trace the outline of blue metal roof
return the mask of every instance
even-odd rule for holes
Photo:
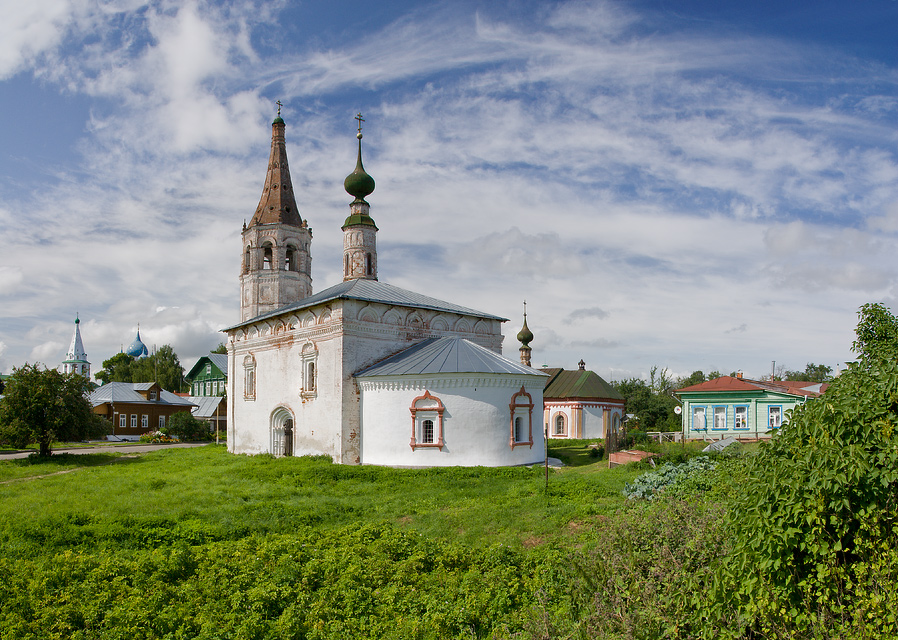
[[[299,301],[224,329],[226,331],[234,329],[263,320],[339,299],[349,299],[375,303],[436,310],[504,322],[508,319],[443,301],[374,280],[356,279],[338,284]]]
[[[423,341],[355,374],[356,377],[396,375],[414,375],[448,373],[485,373],[547,376],[543,372],[505,358],[486,348],[464,339],[455,337],[430,338]]]

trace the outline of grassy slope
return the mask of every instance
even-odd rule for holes
[[[209,446],[197,449],[166,450],[117,461],[114,454],[101,454],[36,465],[10,461],[0,463],[0,480],[31,475],[43,475],[39,480],[7,483],[0,490],[0,541],[17,546],[30,543],[66,547],[88,536],[96,543],[126,544],[115,531],[139,523],[163,531],[167,528],[193,528],[201,539],[236,539],[252,533],[286,532],[299,527],[332,528],[361,523],[392,523],[427,535],[471,545],[499,542],[513,546],[557,536],[566,524],[615,509],[621,503],[620,488],[638,473],[627,469],[607,470],[602,463],[550,472],[548,496],[544,490],[544,469],[509,468],[439,469],[416,470],[332,465],[329,461],[305,458],[283,459],[229,455],[221,447]],[[78,466],[80,459],[91,466],[64,475],[45,475]]]
[[[619,490],[640,471],[622,468],[610,470],[601,462],[551,472],[547,494],[543,468],[403,469],[340,466],[323,459],[234,456],[213,445],[195,449],[170,449],[133,457],[99,454],[86,457],[62,456],[38,465],[19,460],[0,463],[0,640],[40,638],[92,639],[227,638],[402,638],[543,637],[550,624],[576,628],[589,592],[577,587],[579,561],[571,562],[598,517],[616,511],[624,502]]]

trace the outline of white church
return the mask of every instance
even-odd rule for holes
[[[272,124],[271,152],[261,200],[242,236],[241,322],[224,330],[228,338],[228,448],[232,453],[287,455],[327,454],[337,463],[406,466],[496,466],[528,464],[544,460],[543,390],[548,374],[503,357],[501,326],[506,319],[378,281],[377,230],[366,198],[375,190],[374,180],[363,170],[360,115],[357,168],[343,181],[347,193],[354,198],[342,228],[344,235],[343,282],[314,294],[310,266],[311,229],[298,210],[289,173],[285,143],[285,124],[279,114]]]

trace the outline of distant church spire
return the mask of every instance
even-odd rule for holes
[[[529,367],[531,366],[531,349],[529,344],[533,339],[534,337],[527,325],[526,302],[525,300],[523,303],[524,310],[523,315],[523,326],[521,330],[517,335],[517,340],[521,342],[520,353],[520,359],[522,364]]]
[[[362,124],[364,120],[360,112],[355,118],[358,122],[358,155],[355,170],[344,179],[344,189],[356,199],[350,204],[350,214],[346,219],[342,227],[344,234],[344,281],[359,279],[377,280],[376,233],[378,229],[370,215],[370,204],[364,199],[375,190],[375,181],[364,169],[362,161]]]
[[[272,123],[271,150],[262,195],[256,210],[248,225],[244,222],[241,277],[241,320],[247,320],[298,301],[312,294],[310,243],[312,235],[307,221],[302,220],[294,195],[287,159],[285,139],[285,122],[280,116],[282,104],[277,101],[278,114]]]
[[[75,326],[72,341],[63,364],[63,373],[76,373],[90,379],[90,364],[87,360],[87,355],[84,349],[80,331],[80,319],[76,313]]]

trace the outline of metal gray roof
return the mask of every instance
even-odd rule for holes
[[[192,396],[188,398],[189,402],[197,406],[191,411],[195,418],[209,418],[215,416],[216,411],[224,398],[221,396]],[[220,411],[219,414],[222,415],[224,411]]]
[[[185,379],[192,381],[199,372],[201,366],[204,361],[208,360],[213,364],[227,377],[228,371],[228,358],[227,354],[210,353],[200,357],[197,360],[185,375]]]
[[[136,389],[148,390],[154,383],[138,383],[110,382],[95,389],[88,398],[93,407],[108,402],[154,404],[193,405],[187,399],[165,390],[161,390],[159,399],[154,401],[145,399]]]
[[[212,362],[223,374],[228,375],[228,358],[227,354],[211,353],[207,356]]]
[[[440,337],[427,339],[355,374],[356,377],[399,375],[417,375],[447,373],[487,373],[546,376],[545,373],[505,358],[486,348],[464,339],[455,337]]]
[[[504,322],[508,319],[443,301],[410,291],[379,281],[363,279],[355,279],[338,284],[297,302],[223,329],[227,331],[286,313],[292,312],[339,299],[347,299],[448,312]]]

